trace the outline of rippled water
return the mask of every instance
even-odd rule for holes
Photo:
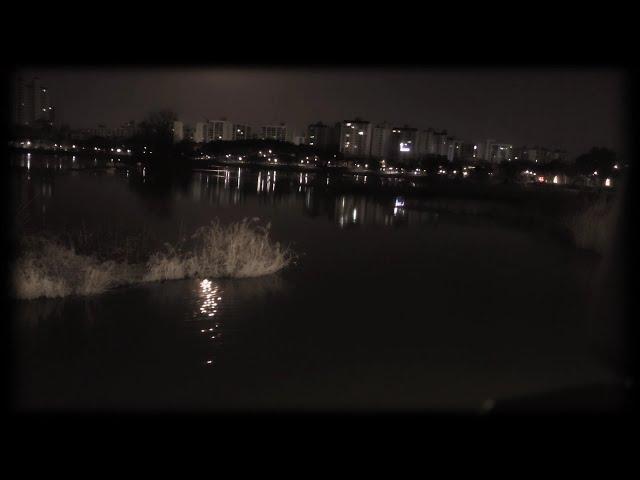
[[[106,226],[134,232],[147,228],[159,244],[174,237],[178,230],[190,231],[218,218],[224,224],[255,217],[271,223],[273,239],[293,248],[300,255],[296,263],[277,274],[253,279],[224,279],[202,278],[131,286],[92,296],[15,302],[14,311],[15,404],[18,408],[103,409],[388,408],[421,408],[479,410],[488,398],[503,398],[568,386],[611,381],[612,375],[591,353],[585,316],[591,306],[589,290],[595,267],[593,260],[541,234],[477,217],[412,208],[419,200],[412,182],[367,176],[227,168],[196,172],[169,185],[156,184],[147,172],[114,168],[102,170],[71,170],[93,162],[32,156],[16,156],[11,187],[21,232],[60,232],[82,225],[90,232]]]

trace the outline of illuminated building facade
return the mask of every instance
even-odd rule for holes
[[[392,127],[386,123],[374,125],[372,130],[371,155],[374,158],[384,159],[389,156],[390,152],[391,140]]]
[[[447,157],[448,161],[461,160],[463,157],[463,149],[464,143],[462,140],[452,137],[448,137],[448,150]]]
[[[417,138],[417,154],[419,157],[430,156],[448,156],[449,152],[449,144],[447,130],[438,131],[432,128],[428,128],[428,129],[420,131]]]
[[[489,139],[486,143],[484,154],[484,159],[491,163],[500,163],[504,161],[510,161],[514,158],[512,145],[508,144],[500,143],[496,142],[495,140]]]
[[[390,159],[401,163],[406,163],[418,159],[418,129],[405,126],[401,127],[393,127],[391,131],[390,144]]]
[[[198,143],[208,143],[214,141],[218,141],[233,140],[233,133],[234,123],[224,120],[208,120],[204,122],[198,122],[195,126],[194,141]]]
[[[546,164],[555,161],[565,162],[567,158],[567,152],[562,150],[554,150],[537,146],[533,147],[529,147],[525,146],[513,151],[514,159],[528,161],[540,164]]]
[[[436,155],[444,157],[448,156],[449,150],[449,143],[451,139],[447,133],[447,129],[439,132],[435,131],[433,136],[434,148]]]
[[[459,160],[470,161],[476,161],[480,160],[480,155],[479,149],[480,145],[475,143],[469,142],[459,142],[459,152],[457,153]]]
[[[326,125],[321,122],[316,122],[316,123],[308,125],[307,132],[307,144],[323,151],[337,151],[339,144],[340,124],[333,126]]]
[[[357,118],[356,119],[343,121],[340,126],[340,151],[347,157],[369,157],[371,152],[372,126],[370,122]]]
[[[181,121],[175,121],[174,120],[172,129],[173,139],[174,142],[178,142],[182,141],[185,137],[184,136],[184,123]]]
[[[129,121],[119,127],[112,128],[100,123],[96,128],[90,128],[74,132],[84,138],[88,138],[94,136],[106,138],[112,138],[125,139],[133,137],[138,131],[138,127],[134,121]],[[174,138],[174,140],[176,135],[175,130],[180,128],[175,121],[172,127]]]
[[[262,139],[271,140],[275,140],[283,142],[287,142],[288,136],[287,126],[283,123],[277,125],[266,125],[261,127],[262,131]]]
[[[246,140],[251,138],[251,127],[246,124],[233,124],[232,129],[232,140]]]
[[[429,149],[430,141],[432,141],[433,131],[432,127],[427,129],[420,131],[418,137],[418,154],[421,158],[430,154]]]
[[[17,125],[34,125],[38,120],[53,125],[55,117],[55,110],[50,101],[49,90],[41,85],[39,78],[33,78],[30,82],[26,82],[20,77],[15,80],[13,100],[13,123]]]

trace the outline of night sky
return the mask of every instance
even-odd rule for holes
[[[620,71],[601,69],[474,69],[464,70],[376,68],[358,69],[331,68],[303,69],[256,68],[250,69],[205,68],[193,69],[88,69],[27,70],[19,72],[26,77],[39,76],[43,85],[49,88],[59,121],[75,128],[94,127],[100,123],[114,128],[129,120],[140,121],[149,110],[171,108],[187,123],[224,117],[236,122],[254,125],[284,122],[301,134],[308,123],[319,120],[329,123],[358,116],[373,122],[387,121],[397,126],[405,124],[419,128],[447,129],[450,134],[466,140],[481,141],[491,138],[518,146],[535,145],[567,149],[572,157],[594,146],[605,146],[625,154],[625,77]]]

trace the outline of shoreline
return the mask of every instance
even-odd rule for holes
[[[148,174],[158,173],[165,174],[181,172],[206,173],[228,168],[242,168],[254,171],[263,170],[274,170],[286,172],[324,174],[351,175],[408,181],[414,179],[422,183],[421,187],[436,187],[438,193],[451,192],[474,191],[478,188],[503,191],[515,189],[524,192],[542,192],[554,194],[565,194],[588,195],[613,193],[617,190],[616,186],[609,187],[563,184],[558,185],[534,182],[524,182],[516,180],[506,181],[502,177],[488,178],[473,178],[453,177],[447,174],[426,173],[423,169],[419,174],[414,171],[391,172],[351,167],[342,165],[330,166],[303,165],[296,163],[270,163],[247,161],[229,161],[209,159],[184,158],[175,163],[165,163],[157,156],[153,162],[147,157],[142,157],[124,152],[118,153],[113,152],[61,151],[46,149],[31,149],[16,147],[9,147],[10,152],[27,153],[83,158],[90,158],[114,161],[112,165],[89,167],[67,167],[71,171],[149,168]],[[359,184],[351,186],[351,190],[369,189],[371,187]],[[405,186],[398,185],[400,191],[406,190]]]

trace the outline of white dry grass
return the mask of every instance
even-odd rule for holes
[[[112,261],[101,262],[93,257],[78,254],[72,249],[52,240],[46,239],[30,239],[25,253],[16,260],[13,270],[13,279],[14,293],[17,298],[28,299],[40,297],[61,297],[73,294],[86,295],[103,292],[121,282],[121,276],[117,274],[118,265]]]
[[[166,245],[165,251],[152,253],[145,263],[131,265],[113,260],[100,261],[94,256],[77,253],[74,248],[50,239],[38,238],[27,239],[22,253],[13,265],[13,293],[17,298],[30,299],[41,297],[61,297],[69,295],[87,295],[101,293],[120,285],[204,276],[215,278],[230,277],[234,278],[257,277],[274,273],[287,266],[294,258],[292,252],[269,239],[269,225],[261,227],[253,220],[244,220],[225,227],[216,222],[201,228],[183,245]]]
[[[168,244],[166,252],[154,253],[147,263],[144,281],[158,281],[203,276],[218,278],[230,277],[235,278],[256,277],[275,273],[289,264],[293,258],[292,252],[269,240],[269,225],[260,228],[254,221],[246,220],[225,227],[216,222],[197,230],[185,252]]]

